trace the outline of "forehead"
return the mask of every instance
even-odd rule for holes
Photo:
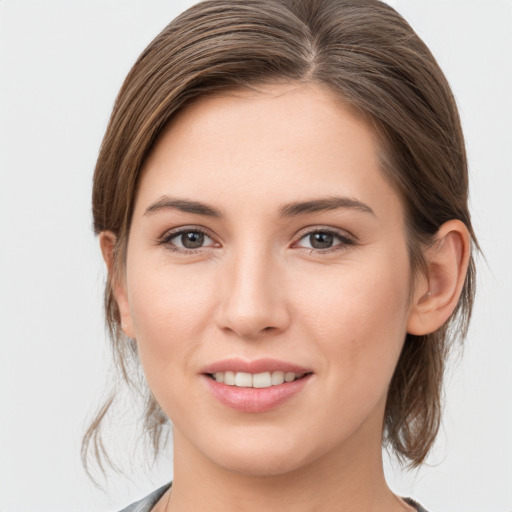
[[[371,201],[378,210],[382,198],[391,197],[396,201],[396,194],[381,170],[379,160],[379,146],[377,138],[366,122],[325,88],[315,85],[298,85],[283,84],[265,87],[258,91],[238,90],[202,98],[176,116],[160,137],[144,166],[136,209],[163,194],[169,194],[193,198],[199,197],[206,202],[231,201],[233,207],[238,198],[238,211],[251,198],[258,198],[258,205],[272,207],[280,203],[316,196],[340,195],[357,197],[366,202]]]

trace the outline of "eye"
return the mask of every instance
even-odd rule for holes
[[[324,229],[318,229],[307,233],[301,237],[294,247],[299,247],[309,249],[313,251],[328,252],[332,250],[340,249],[348,245],[353,245],[354,241],[347,236],[332,230]]]
[[[169,249],[178,252],[188,252],[207,247],[215,246],[215,241],[202,230],[188,228],[186,229],[181,229],[177,231],[173,231],[167,234],[162,238],[161,243],[167,245]]]

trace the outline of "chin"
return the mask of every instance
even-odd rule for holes
[[[314,454],[318,451],[312,448],[308,450],[303,440],[283,439],[275,438],[271,441],[252,438],[247,434],[240,442],[231,442],[224,444],[215,444],[215,446],[222,446],[222,450],[211,450],[210,453],[204,452],[212,462],[228,471],[249,476],[277,476],[296,471],[316,458]]]
[[[228,471],[242,475],[257,477],[277,476],[293,472],[304,466],[304,461],[300,459],[283,455],[275,454],[268,456],[262,455],[261,451],[258,453],[234,453],[226,454],[214,462]]]

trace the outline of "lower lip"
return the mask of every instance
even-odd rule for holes
[[[253,388],[233,386],[218,382],[206,375],[203,375],[209,388],[212,393],[222,404],[239,411],[250,413],[262,413],[275,409],[303,389],[309,380],[312,374],[310,374],[294,381],[266,388]]]

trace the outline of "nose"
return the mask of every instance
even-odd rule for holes
[[[221,295],[217,312],[216,322],[218,327],[224,331],[233,333],[246,340],[255,340],[262,337],[283,332],[288,327],[290,320],[290,315],[283,276],[283,269],[276,257],[269,250],[265,251],[260,248],[248,248],[226,264],[219,289]]]

